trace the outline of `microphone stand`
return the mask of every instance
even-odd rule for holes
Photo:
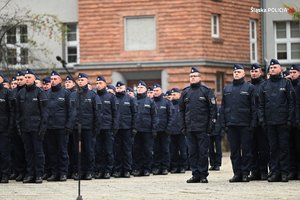
[[[83,200],[82,196],[81,195],[81,145],[82,147],[81,142],[82,144],[81,137],[82,127],[81,120],[81,116],[79,116],[78,125],[78,195],[76,199],[77,200]],[[79,99],[79,114],[81,114],[81,96],[83,92],[82,88],[80,87],[71,74],[66,66],[67,63],[63,60],[62,61],[61,57],[58,56],[56,57],[57,61],[61,62],[61,63],[63,67],[66,71],[69,76],[73,79],[75,84],[78,89]]]

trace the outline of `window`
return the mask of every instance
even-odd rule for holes
[[[254,20],[250,20],[250,25],[249,23],[250,28],[249,33],[250,31],[250,59],[251,63],[256,63],[257,61],[257,36],[256,21]]]
[[[287,21],[281,22],[283,21],[279,22],[275,22],[275,49],[276,55],[278,59],[283,61],[290,62],[300,61],[300,26],[299,22],[293,21]]]
[[[224,72],[217,72],[216,75],[216,93],[218,94],[222,94],[224,86]]]
[[[143,17],[127,17],[125,18],[124,27],[124,40],[125,50],[127,51],[148,50],[155,50],[156,48],[156,28],[155,17],[153,16],[145,16]]]
[[[215,14],[214,13],[211,17],[211,34],[213,38],[217,38],[221,37],[219,35],[219,15]]]
[[[67,26],[66,39],[66,51],[65,49],[66,55],[66,61],[69,63],[74,64],[79,62],[79,44],[78,33],[77,24],[75,23],[65,25]]]
[[[7,61],[9,65],[20,65],[20,64],[24,65],[28,64],[29,59],[28,46],[28,32],[27,25],[18,25],[20,26],[12,27],[2,27],[3,29],[7,29],[6,36],[6,42],[7,50],[6,55],[7,53]]]

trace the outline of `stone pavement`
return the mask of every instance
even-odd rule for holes
[[[223,200],[259,199],[270,200],[300,200],[300,181],[290,181],[287,183],[269,183],[265,181],[255,181],[247,183],[229,183],[228,179],[232,177],[231,164],[227,154],[223,159],[223,165],[220,172],[211,172],[208,178],[209,184],[187,184],[186,181],[191,175],[190,171],[185,174],[170,174],[167,176],[133,177],[129,179],[122,178],[118,179],[112,178],[108,180],[102,180],[82,181],[82,189],[81,193],[84,200],[99,200],[97,199],[112,200],[163,200],[168,199],[172,200],[176,199],[181,200],[186,199],[190,200],[203,199],[208,200],[212,199]],[[75,200],[77,197],[77,181],[69,180],[66,182],[45,182],[39,185],[35,184],[24,184],[13,181],[8,184],[0,184],[0,200]]]

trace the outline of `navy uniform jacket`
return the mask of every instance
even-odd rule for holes
[[[70,99],[69,97],[71,109],[70,108],[69,112],[70,122],[69,120],[70,128],[76,129],[78,124],[80,121],[81,123],[82,129],[88,130],[92,130],[96,135],[100,130],[100,115],[101,101],[98,95],[93,91],[89,90],[87,85],[83,87],[82,88],[82,92],[83,93],[79,94],[79,91],[75,91],[70,94]],[[80,100],[78,99],[81,98]]]
[[[51,88],[48,93],[48,107],[47,105],[48,111],[48,123],[47,128],[50,129],[59,129],[70,128],[70,122],[67,121],[71,118],[68,117],[70,107],[70,103],[69,98],[70,92],[62,87],[60,83],[59,85],[53,87],[53,85]]]
[[[295,80],[292,80],[292,84],[294,88],[295,92],[292,94],[294,94],[295,104],[295,119],[297,124],[293,124],[295,125],[299,125],[300,119],[300,77]]]
[[[209,133],[211,132],[216,121],[216,116],[217,110],[215,97],[211,89],[207,87],[200,83],[196,84],[193,84],[189,87],[183,90],[179,102],[180,114],[181,120],[181,125],[182,129],[184,129],[189,132],[204,132]]]
[[[98,90],[97,92],[99,96],[102,103],[101,112],[101,130],[114,130],[118,129],[119,126],[118,121],[117,100],[114,94],[112,94],[106,91],[106,89],[102,89],[104,90]]]
[[[116,93],[116,96],[118,101],[119,123],[119,129],[135,129],[136,122],[137,107],[137,103],[135,98],[130,96],[124,92],[120,93]]]
[[[244,81],[244,78],[238,80],[234,80],[230,85],[225,86],[223,93],[221,110],[222,118],[221,116],[222,123],[222,127],[233,126],[245,126],[254,128],[256,125],[256,119],[255,96],[255,91],[254,86],[250,83]]]
[[[47,128],[47,121],[48,117],[47,106],[47,102],[48,100],[46,94],[42,89],[38,87],[34,84],[30,86],[26,86],[20,90],[18,94],[16,99],[17,105],[16,109],[17,109],[16,121],[17,125],[23,133],[24,132],[34,132],[45,131]]]
[[[26,86],[20,86],[22,87],[17,86],[16,88],[12,90],[11,94],[10,103],[11,101],[10,105],[11,103],[11,109],[12,113],[11,111],[12,121],[12,126],[15,126],[16,124],[16,106],[17,102],[16,101],[17,95],[20,90]]]
[[[163,94],[158,97],[154,97],[154,101],[156,105],[157,109],[158,116],[158,120],[157,131],[163,132],[165,131],[169,133],[171,133],[172,124],[174,119],[173,112],[174,114],[174,108],[171,101],[167,100],[168,99],[163,98]]]
[[[285,124],[293,121],[295,105],[294,107],[294,101],[293,94],[294,90],[290,80],[285,79],[280,76],[272,76],[264,82],[260,88],[259,97],[259,121],[265,123],[269,125],[278,125]]]
[[[173,100],[172,102],[174,107],[173,118],[173,120],[171,126],[171,134],[181,134],[181,127],[179,122],[180,120],[179,105],[179,104],[178,100]]]
[[[152,98],[147,97],[147,93],[142,93],[144,94],[138,94],[137,97],[137,105],[138,103],[136,126],[137,131],[142,132],[156,132],[157,130],[158,121],[157,110],[156,104],[154,102]]]
[[[8,129],[12,122],[11,119],[12,115],[11,114],[11,105],[10,101],[11,97],[11,91],[8,89],[3,87],[3,84],[0,84],[0,123],[0,133],[6,132],[7,133],[8,133]]]
[[[259,101],[259,91],[261,86],[264,82],[265,80],[261,77],[260,77],[256,79],[251,79],[251,84],[254,86],[255,100],[254,104],[255,102],[256,116],[256,123],[258,123],[258,119],[259,117],[258,115],[259,111],[258,113]]]
[[[221,107],[218,107],[217,110],[217,117],[215,126],[211,134],[211,136],[224,136],[224,132],[222,127],[221,118]]]

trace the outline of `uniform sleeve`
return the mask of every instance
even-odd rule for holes
[[[77,104],[76,106],[77,99],[76,97],[78,96],[76,91],[75,91],[70,94],[68,99],[69,103],[68,115],[68,119],[67,128],[72,129],[74,129],[76,121],[77,109]]]
[[[296,117],[296,121],[299,125],[300,121],[300,83],[297,83],[299,84],[295,87],[296,99],[296,115],[295,115]]]
[[[100,98],[96,93],[94,97],[93,107],[94,117],[93,116],[94,122],[93,121],[94,129],[94,130],[96,134],[100,131],[101,127],[101,107],[102,103]]]
[[[158,118],[157,107],[154,101],[152,99],[151,101],[151,115],[152,127],[152,131],[155,132],[157,131],[158,123],[159,123],[158,119],[159,120]]]
[[[225,116],[225,97],[224,93],[225,89],[224,87],[223,92],[222,98],[221,105],[219,113],[220,117],[219,115],[219,121],[221,122],[219,122],[222,129],[224,129],[226,125]]]
[[[217,115],[217,111],[216,98],[212,90],[210,88],[208,91],[209,108],[209,127],[210,131],[212,131],[214,126],[216,122]]]
[[[69,116],[70,112],[69,110],[72,109],[70,102],[70,97],[71,93],[70,91],[65,89],[65,97],[66,111],[65,110],[66,114],[66,123],[65,127],[70,129],[71,125],[70,126],[70,121],[71,117]]]
[[[111,99],[111,107],[112,111],[111,109],[112,112],[113,126],[112,128],[115,130],[119,128],[119,116],[120,116],[118,112],[118,103],[117,99],[115,95],[110,95],[112,96]]]
[[[185,118],[185,111],[186,109],[184,100],[186,92],[185,89],[181,94],[179,101],[179,116],[180,130],[185,129],[186,129]]]
[[[171,101],[167,100],[166,101],[168,102],[167,107],[167,117],[168,119],[167,124],[168,122],[166,130],[167,132],[171,132],[173,123],[174,123],[175,115],[174,116],[175,110],[175,109]]]
[[[131,128],[133,129],[136,129],[136,125],[137,109],[137,103],[136,99],[131,97],[130,100],[131,101],[130,104],[131,108],[130,106],[132,118],[131,124]]]
[[[258,95],[258,99],[259,99],[258,103],[258,107],[257,111],[258,121],[261,123],[265,121],[264,111],[265,109],[265,98],[264,87],[267,81],[265,81],[261,86],[260,88],[259,86]]]
[[[256,94],[255,89],[253,85],[251,83],[250,86],[250,92],[251,114],[251,122],[250,126],[252,127],[256,127],[257,125],[257,115],[256,102],[257,92]]]
[[[40,130],[45,131],[47,128],[48,112],[47,104],[48,100],[48,98],[46,92],[45,92],[41,90],[39,93],[39,101],[41,117],[41,125]]]
[[[295,91],[292,85],[291,81],[287,80],[287,93],[288,107],[288,111],[289,113],[288,118],[288,122],[292,123],[295,118]]]

